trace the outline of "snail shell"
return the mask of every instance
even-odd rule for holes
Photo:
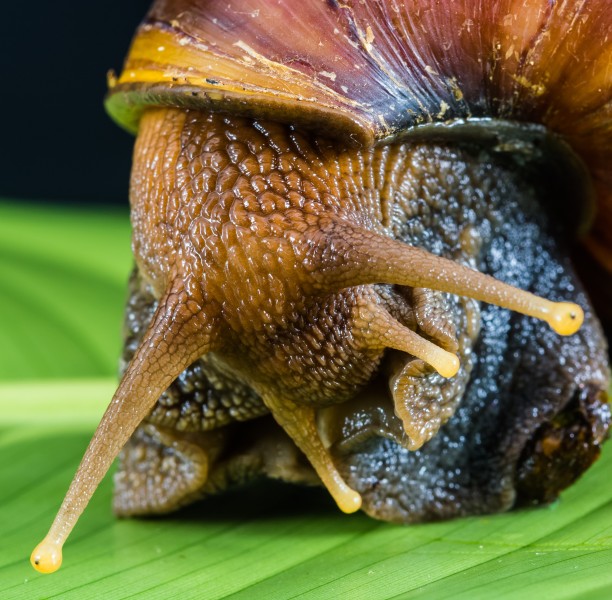
[[[380,519],[410,521],[505,510],[519,502],[548,501],[594,460],[608,426],[606,350],[601,330],[561,248],[560,225],[534,208],[542,201],[589,232],[585,245],[604,270],[611,267],[612,183],[607,165],[612,145],[611,17],[604,0],[586,3],[508,0],[487,5],[471,0],[446,5],[422,0],[377,2],[215,2],[157,1],[137,33],[121,76],[110,78],[109,114],[127,129],[138,132],[131,188],[136,263],[128,311],[125,373],[48,536],[33,553],[33,565],[46,572],[59,568],[63,543],[105,471],[134,432],[120,459],[115,507],[122,515],[166,511],[259,473],[295,482],[322,482],[345,513],[363,508]],[[579,333],[565,341],[545,326],[475,302],[482,301],[545,320],[557,334]],[[512,285],[560,300],[550,302]],[[152,497],[150,481],[161,481]]]

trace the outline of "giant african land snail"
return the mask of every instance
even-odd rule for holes
[[[598,210],[587,245],[603,266],[611,264],[612,41],[609,37],[612,19],[606,0],[583,2],[538,0],[501,2],[410,0],[371,1],[157,0],[138,32],[121,76],[112,79],[106,107],[119,124],[137,133],[131,191],[136,267],[128,312],[125,374],[47,537],[31,555],[35,568],[48,573],[60,567],[62,545],[105,472],[122,448],[115,505],[120,514],[163,512],[258,473],[300,482],[322,481],[343,511],[363,509],[381,519],[410,521],[508,509],[518,502],[548,501],[594,460],[608,427],[606,351],[601,330],[563,252],[567,231],[557,221],[563,203],[572,217]],[[572,334],[586,320],[578,335],[561,339],[540,322],[476,303],[476,299],[545,320],[559,333]],[[473,268],[546,297],[577,303],[554,303],[500,283]],[[159,493],[148,494],[154,479]],[[292,442],[305,454],[316,476]]]

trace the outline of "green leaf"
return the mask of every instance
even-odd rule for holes
[[[1,351],[0,380],[12,380],[99,376],[113,376],[116,372],[121,341],[120,337],[126,281],[131,266],[128,212],[60,208],[52,206],[0,202],[0,347]]]
[[[110,511],[111,480],[107,477],[64,548],[64,567],[54,575],[35,574],[28,561],[30,551],[47,530],[95,426],[113,390],[125,281],[130,267],[128,218],[125,214],[0,204],[0,533],[0,599],[190,599],[365,599],[420,598],[595,599],[612,597],[612,447],[606,449],[601,460],[553,506],[509,514],[406,527],[376,522],[361,514],[340,515],[323,491],[265,483],[211,499],[165,519],[116,520]]]

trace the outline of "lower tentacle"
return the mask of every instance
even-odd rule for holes
[[[383,307],[376,303],[371,302],[358,308],[357,335],[363,338],[363,344],[370,348],[391,348],[409,353],[430,365],[444,377],[453,377],[459,369],[459,361],[457,356],[441,348],[395,320]]]
[[[264,401],[271,411],[274,418],[306,456],[341,510],[346,513],[353,513],[361,508],[361,496],[347,485],[334,464],[328,451],[323,445],[316,426],[316,415],[315,408],[277,399],[269,396],[264,396]]]

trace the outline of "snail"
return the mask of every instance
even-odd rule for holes
[[[123,378],[90,444],[49,533],[33,552],[31,562],[41,573],[59,569],[64,542],[111,463],[120,455],[115,482],[115,511],[120,515],[163,513],[258,475],[324,486],[344,513],[362,509],[377,519],[410,522],[507,510],[517,505],[551,501],[596,459],[609,426],[607,350],[601,327],[568,256],[579,234],[585,254],[607,279],[612,269],[612,181],[608,164],[612,145],[612,17],[605,1],[538,0],[491,2],[284,0],[157,0],[138,30],[120,77],[111,74],[107,110],[121,126],[137,134],[130,190],[135,261],[126,316]]]

